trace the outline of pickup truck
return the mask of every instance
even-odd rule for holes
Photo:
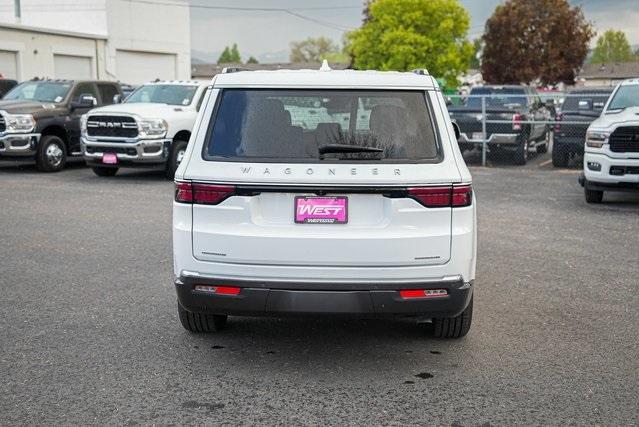
[[[566,167],[572,155],[583,155],[587,128],[593,121],[599,117],[613,89],[612,87],[590,87],[575,89],[567,93],[560,113],[557,114],[554,128],[552,154],[552,162],[555,167]]]
[[[173,179],[174,174],[182,159],[209,82],[181,81],[155,81],[141,86],[128,96],[123,103],[95,109],[85,115],[82,122],[82,150],[85,161],[93,170],[96,175],[106,177],[114,176],[121,167],[162,169],[169,179]]]
[[[63,169],[69,157],[80,156],[80,120],[82,115],[94,107],[112,103],[114,96],[123,94],[118,83],[105,81],[69,80],[46,80],[26,81],[10,90],[0,102],[0,159],[11,160],[35,160],[38,170],[48,172],[55,172]]]
[[[530,87],[513,85],[505,86],[486,85],[473,87],[468,96],[463,106],[449,106],[448,110],[453,122],[458,125],[460,132],[458,142],[462,151],[471,150],[476,147],[481,147],[484,142],[483,127],[483,121],[486,120],[486,133],[485,138],[489,149],[492,153],[506,151],[513,155],[514,164],[524,165],[527,161],[529,152],[533,150],[539,153],[544,153],[548,150],[550,138],[550,130],[547,123],[551,118],[549,107],[541,100],[536,90]],[[485,99],[485,109],[482,105],[482,99]]]

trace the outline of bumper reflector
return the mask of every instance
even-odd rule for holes
[[[400,290],[400,296],[404,299],[427,298],[440,297],[444,297],[449,295],[446,289],[439,289],[417,290],[410,289],[408,290]]]
[[[215,294],[224,295],[238,295],[241,289],[238,287],[216,286],[202,285],[197,285],[193,288],[198,291]]]

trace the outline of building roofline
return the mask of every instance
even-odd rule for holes
[[[40,27],[29,26],[20,24],[16,24],[6,23],[2,22],[4,23],[0,23],[0,29],[6,29],[29,32],[36,32],[38,33],[55,35],[66,36],[79,38],[107,40],[107,36],[100,34],[94,34],[77,32],[60,30]]]

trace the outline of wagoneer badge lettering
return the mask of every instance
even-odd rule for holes
[[[354,176],[367,173],[374,176],[384,175],[384,170],[378,167],[370,168],[362,168],[350,167],[343,174]],[[271,175],[271,169],[267,167],[265,168],[253,169],[253,167],[241,166],[240,170],[242,174],[249,174],[253,171],[255,173],[259,173],[263,175]],[[327,168],[323,175],[335,176],[339,173],[336,168]],[[316,169],[307,166],[303,171],[306,175],[311,176],[316,174]],[[287,175],[291,175],[295,169],[288,167],[282,170],[282,174]],[[392,171],[392,175],[401,176],[401,169],[395,167]]]

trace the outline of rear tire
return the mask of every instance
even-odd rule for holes
[[[60,138],[54,135],[47,135],[42,137],[38,145],[36,156],[36,165],[37,169],[43,172],[57,172],[61,170],[65,167],[67,159],[66,147],[64,141]]]
[[[516,149],[514,153],[514,164],[519,165],[526,165],[528,158],[529,143],[529,139],[528,135],[526,131],[523,131],[518,138],[517,145]]]
[[[601,203],[603,199],[603,196],[604,192],[602,191],[596,190],[592,190],[585,188],[585,199],[587,203]]]
[[[547,153],[549,148],[551,137],[551,132],[550,130],[546,130],[545,138],[543,143],[537,145],[536,150],[537,154],[543,154]]]
[[[118,168],[97,167],[96,165],[96,167],[92,167],[93,172],[98,176],[103,177],[110,177],[114,176],[118,172]]]
[[[218,332],[224,329],[227,323],[228,316],[224,315],[215,315],[203,313],[196,313],[185,310],[178,302],[178,313],[180,321],[183,327],[188,331],[196,333],[201,333]]]
[[[166,177],[171,180],[175,178],[175,173],[181,162],[184,156],[188,143],[188,141],[183,141],[177,140],[173,142],[171,149],[171,153],[166,167]]]
[[[433,318],[434,334],[435,338],[460,338],[465,336],[469,331],[472,322],[473,304],[473,299],[472,297],[466,309],[459,315],[455,317],[439,318]]]
[[[552,152],[552,162],[554,167],[567,167],[568,165],[570,153],[566,150],[560,146],[554,145]]]

